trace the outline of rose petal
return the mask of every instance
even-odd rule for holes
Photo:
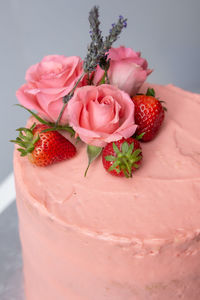
[[[67,109],[68,113],[69,122],[79,136],[85,143],[97,146],[104,147],[107,142],[119,140],[123,137],[129,137],[133,135],[137,126],[134,121],[134,104],[127,93],[124,92],[111,85],[101,85],[99,86],[86,86],[76,90],[73,97],[69,102]]]
[[[70,57],[66,57],[61,55],[50,55],[45,57],[44,57],[42,61],[32,66],[27,70],[26,75],[27,84],[23,86],[18,90],[16,95],[19,99],[19,102],[28,108],[37,110],[41,114],[50,121],[54,121],[58,118],[62,105],[62,98],[70,92],[79,78],[83,71],[83,63],[79,57],[74,56]],[[66,123],[67,121],[66,117],[68,113],[64,112],[61,123]]]

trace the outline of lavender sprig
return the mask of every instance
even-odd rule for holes
[[[98,6],[94,6],[91,10],[89,14],[90,30],[92,40],[88,48],[88,52],[84,61],[84,70],[87,74],[95,70],[98,64],[100,64],[101,68],[107,71],[109,67],[109,63],[107,57],[107,53],[111,47],[114,42],[116,41],[120,34],[123,28],[127,26],[127,19],[125,19],[120,15],[117,24],[113,23],[109,35],[105,38],[104,42],[103,39],[102,34],[99,28],[100,23],[99,18]]]
[[[116,41],[120,34],[122,30],[122,29],[127,27],[127,19],[124,19],[120,14],[118,22],[116,24],[112,24],[112,28],[110,30],[110,34],[105,38],[104,45],[104,49],[107,51],[111,48],[112,44]]]
[[[58,126],[66,106],[68,102],[73,96],[75,90],[81,80],[85,74],[88,74],[88,78],[90,78],[89,74],[96,69],[98,64],[105,72],[102,83],[105,81],[106,77],[109,84],[109,80],[107,74],[110,64],[110,59],[108,59],[108,52],[112,45],[118,38],[123,28],[127,27],[127,20],[120,15],[117,24],[113,23],[108,36],[103,40],[102,32],[99,27],[100,23],[99,18],[99,8],[95,5],[91,10],[89,14],[90,31],[91,41],[90,45],[88,47],[87,54],[84,61],[83,68],[83,72],[73,89],[63,98],[63,106],[61,110],[58,118],[54,126]]]
[[[90,28],[91,43],[88,47],[88,49],[86,57],[84,61],[84,69],[85,73],[90,73],[95,70],[100,59],[101,52],[100,54],[99,49],[103,49],[103,40],[102,33],[99,28],[100,23],[99,18],[99,10],[97,6],[94,6],[91,10],[89,14],[89,18]]]
[[[100,29],[99,28],[100,23],[99,18],[99,11],[97,6],[94,6],[91,10],[89,14],[89,20],[91,31],[91,38],[93,43],[97,42],[98,44],[102,44],[103,42],[102,33]]]

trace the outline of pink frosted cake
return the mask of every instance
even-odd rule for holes
[[[127,20],[120,16],[117,23],[113,24],[108,36],[104,39],[99,28],[98,8],[94,6],[89,15],[91,40],[85,60],[75,56],[52,55],[44,57],[42,61],[30,67],[26,74],[26,82],[17,92],[17,97],[21,105],[32,114],[26,127],[18,128],[19,135],[14,141],[17,145],[14,154],[14,165],[19,225],[23,256],[26,300],[190,300],[200,300],[200,133],[199,118],[200,96],[171,85],[162,86],[144,83],[152,71],[148,68],[148,64],[141,54],[123,46],[113,49],[112,44],[127,24]]]
[[[105,171],[99,159],[91,165],[87,177],[83,178],[83,170],[86,166],[87,161],[85,148],[83,144],[78,145],[78,154],[73,159],[44,168],[40,168],[33,166],[16,152],[14,161],[20,228],[24,262],[25,281],[27,300],[67,300],[149,300],[153,299],[172,300],[184,299],[197,300],[200,294],[200,163],[199,149],[200,145],[199,114],[200,96],[182,90],[171,85],[163,86],[154,85],[157,95],[167,102],[168,111],[162,130],[154,141],[142,145],[144,160],[142,166],[131,179],[113,177]]]

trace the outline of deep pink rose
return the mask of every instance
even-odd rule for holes
[[[63,104],[62,101],[63,97],[73,88],[77,80],[82,72],[82,62],[80,58],[76,56],[68,57],[60,55],[51,55],[43,58],[41,62],[34,65],[29,68],[26,73],[26,79],[27,83],[22,86],[17,92],[16,95],[20,103],[27,108],[36,110],[42,116],[49,121],[55,122],[58,117]],[[62,123],[67,123],[66,115],[66,111],[65,111],[62,118]]]
[[[109,142],[121,139],[122,137],[127,138],[133,135],[137,127],[134,121],[134,104],[128,94],[111,85],[104,84],[99,86],[87,86],[79,88],[75,91],[73,98],[69,101],[67,109],[69,122],[70,125],[85,143],[96,146],[103,147]]]
[[[153,70],[148,69],[148,65],[146,60],[141,57],[141,52],[135,52],[130,48],[126,48],[122,46],[118,48],[112,48],[109,50],[110,66],[108,73],[110,84],[117,86],[120,89],[125,91],[131,96],[135,95],[148,76]],[[98,65],[94,80],[94,83],[97,84],[101,79],[104,73],[104,72]]]

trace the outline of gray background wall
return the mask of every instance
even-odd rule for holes
[[[162,84],[172,83],[186,89],[193,91],[200,91],[200,23],[199,19],[200,13],[200,0],[194,0],[104,0],[93,1],[89,0],[82,1],[72,0],[0,0],[0,91],[1,97],[0,120],[1,129],[0,172],[0,182],[12,169],[12,157],[13,145],[7,141],[15,136],[15,129],[24,124],[28,114],[12,104],[17,103],[15,92],[24,82],[25,71],[31,65],[41,60],[47,54],[79,55],[84,59],[87,44],[89,43],[88,12],[94,4],[99,4],[103,31],[106,35],[111,25],[117,18],[120,13],[128,18],[128,26],[121,36],[120,40],[115,45],[126,45],[138,51],[141,50],[143,55],[148,61],[150,67],[154,69],[153,74],[149,77],[149,81]]]

